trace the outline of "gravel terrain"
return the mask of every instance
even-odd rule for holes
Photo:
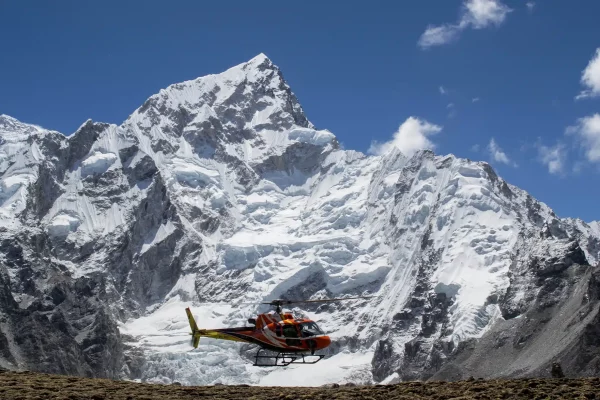
[[[392,385],[360,386],[345,386],[309,388],[303,387],[262,387],[241,385],[235,386],[192,386],[145,384],[116,380],[84,378],[62,375],[54,375],[29,372],[2,372],[0,376],[0,398],[4,400],[49,399],[124,400],[215,399],[247,399],[383,399],[387,400],[398,399],[600,399],[600,378],[562,379],[470,380],[454,382],[435,381],[431,382],[408,382]]]

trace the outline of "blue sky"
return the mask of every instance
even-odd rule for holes
[[[539,0],[534,2],[501,0],[449,0],[330,2],[235,1],[223,2],[170,1],[55,1],[0,1],[0,48],[3,56],[0,65],[0,113],[69,134],[87,119],[120,123],[149,96],[172,83],[222,71],[263,52],[279,65],[310,119],[317,127],[333,131],[346,148],[377,152],[396,137],[400,142],[434,146],[436,152],[489,161],[503,177],[553,207],[559,216],[579,217],[587,221],[600,219],[600,115],[600,60],[594,65],[596,49],[600,48],[599,0]]]

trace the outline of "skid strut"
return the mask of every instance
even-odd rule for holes
[[[314,364],[320,361],[324,356],[324,355],[278,352],[273,355],[265,354],[260,353],[267,350],[261,348],[256,352],[254,366],[267,367],[281,366],[284,367],[293,364]]]

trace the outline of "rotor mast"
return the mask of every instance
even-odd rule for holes
[[[285,320],[284,319],[283,311],[281,306],[282,306],[283,301],[279,300],[274,300],[269,304],[275,306],[275,310],[278,315],[280,316],[281,320]]]

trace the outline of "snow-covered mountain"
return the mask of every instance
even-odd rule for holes
[[[539,375],[555,360],[560,360],[570,374],[600,373],[600,271],[600,224],[558,218],[546,205],[501,179],[487,163],[419,151],[409,159],[395,148],[380,157],[340,149],[334,134],[313,127],[278,68],[263,54],[221,73],[173,85],[152,96],[120,126],[87,121],[70,137],[0,115],[0,366],[54,372],[191,384],[232,383],[307,385],[349,380],[359,382],[411,379]],[[314,318],[334,341],[326,358],[314,366],[271,369],[250,366],[251,348],[237,344],[203,339],[197,351],[191,348],[184,306],[191,306],[201,327],[235,326],[266,308],[239,303],[284,298],[311,298],[371,294],[373,299],[309,307],[294,311]]]

